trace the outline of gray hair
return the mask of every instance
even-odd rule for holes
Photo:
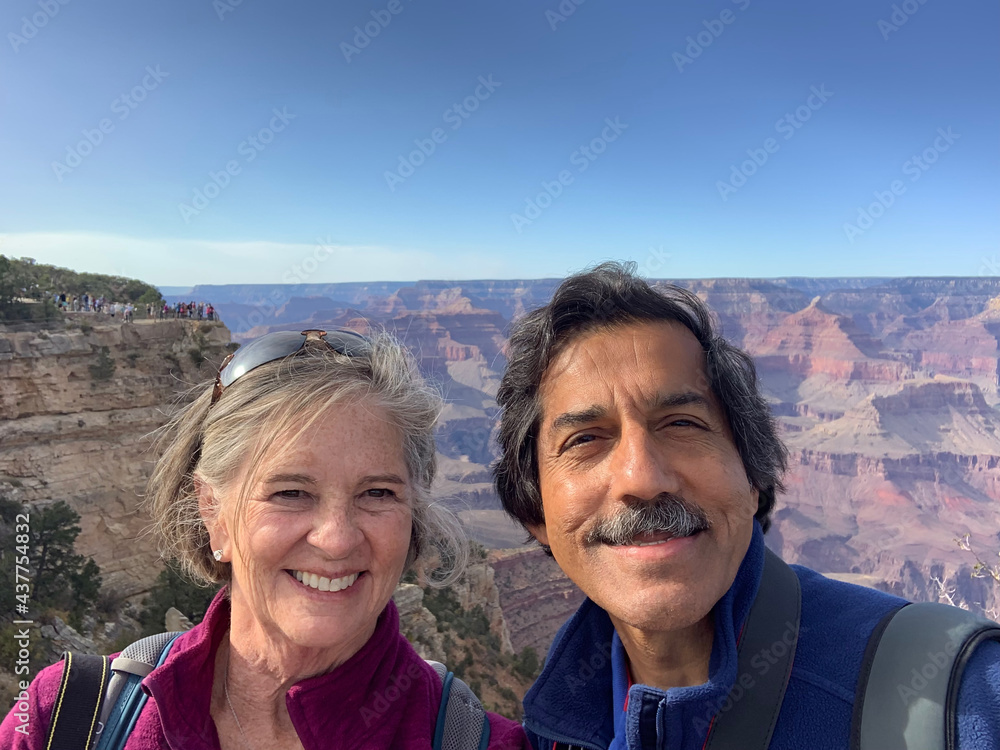
[[[497,394],[501,415],[498,437],[500,455],[493,468],[495,486],[505,511],[524,526],[545,523],[537,467],[536,438],[541,412],[539,389],[547,367],[571,340],[594,330],[645,321],[673,321],[684,325],[699,341],[704,352],[708,385],[720,402],[751,485],[760,492],[755,516],[766,532],[777,493],[785,490],[781,479],[787,468],[787,450],[778,436],[776,423],[760,390],[753,360],[747,353],[727,342],[716,329],[707,306],[692,292],[674,285],[654,288],[635,274],[635,263],[607,263],[565,279],[556,290],[550,303],[525,315],[513,325],[508,343],[508,363]]]
[[[218,490],[230,488],[242,465],[258,466],[280,435],[305,431],[327,408],[351,399],[367,398],[385,410],[402,437],[405,463],[415,490],[412,506],[412,531],[406,570],[419,561],[432,568],[427,583],[441,587],[460,578],[468,559],[468,541],[455,514],[431,499],[430,492],[436,469],[434,429],[442,407],[441,395],[420,377],[417,367],[402,345],[388,333],[380,332],[370,336],[371,347],[361,355],[345,356],[324,345],[309,345],[297,354],[256,367],[229,386],[214,407],[211,403],[213,384],[199,387],[200,395],[163,426],[157,445],[161,452],[148,483],[146,500],[164,556],[176,559],[189,578],[208,584],[230,581],[231,565],[213,560],[208,531],[200,513],[196,477]],[[251,475],[238,490],[241,498],[252,482]]]

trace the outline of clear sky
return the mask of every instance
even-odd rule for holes
[[[0,8],[0,253],[94,271],[127,274],[158,284],[557,277],[604,259],[632,259],[654,277],[979,275],[1000,273],[1000,8],[994,0],[861,1],[741,0],[612,3],[607,0],[563,0],[445,3],[428,0],[295,0],[7,0]]]

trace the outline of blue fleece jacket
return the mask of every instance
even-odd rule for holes
[[[756,595],[764,564],[764,538],[756,521],[752,541],[731,588],[715,606],[715,636],[709,663],[709,680],[701,685],[664,690],[628,682],[624,649],[606,612],[588,599],[560,630],[550,650],[543,672],[524,698],[525,728],[536,750],[551,750],[555,741],[593,750],[702,750],[712,718],[726,703],[737,677],[737,638]],[[878,591],[830,580],[807,568],[792,565],[802,588],[801,626],[792,672],[770,746],[771,750],[847,750],[855,689],[866,644],[877,623],[904,600]],[[968,664],[958,696],[959,750],[1000,750],[1000,642],[987,642],[978,648]]]

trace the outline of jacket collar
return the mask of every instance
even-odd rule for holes
[[[615,738],[615,718],[622,710],[624,701],[616,701],[614,685],[617,680],[619,695],[623,690],[623,650],[607,612],[588,598],[560,630],[551,648],[543,672],[524,698],[525,727],[540,737],[590,748],[607,749]],[[685,709],[711,717],[732,688],[737,676],[737,639],[756,595],[764,565],[764,538],[759,524],[755,521],[752,538],[732,585],[714,607],[714,637],[709,666],[709,680],[701,685],[664,691],[644,685],[634,685],[628,690],[629,706],[626,727],[631,747],[640,747],[638,717],[644,710],[669,698],[672,704],[683,704]]]
[[[336,746],[351,747],[391,747],[404,724],[406,735],[431,736],[441,693],[441,681],[400,634],[398,611],[391,599],[378,619],[372,638],[352,657],[333,671],[295,683],[286,694],[286,706],[305,749]],[[144,679],[142,688],[154,698],[164,736],[172,748],[218,748],[219,742],[210,709],[216,650],[229,628],[231,609],[225,588],[213,600],[202,623],[178,638],[164,664]]]

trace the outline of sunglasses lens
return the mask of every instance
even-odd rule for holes
[[[248,343],[237,350],[233,358],[220,374],[221,386],[227,387],[249,371],[269,362],[289,356],[303,347],[307,339],[303,332],[281,331],[265,335]],[[339,353],[351,357],[365,355],[370,348],[368,339],[360,334],[345,330],[329,331],[322,340]]]
[[[363,356],[367,354],[370,350],[370,343],[368,339],[360,334],[346,330],[335,330],[327,333],[324,339],[336,352],[350,357]]]
[[[223,387],[227,387],[247,372],[268,362],[288,356],[301,348],[306,339],[299,331],[282,331],[266,335],[254,340],[238,349],[233,358],[220,374],[220,380]]]

